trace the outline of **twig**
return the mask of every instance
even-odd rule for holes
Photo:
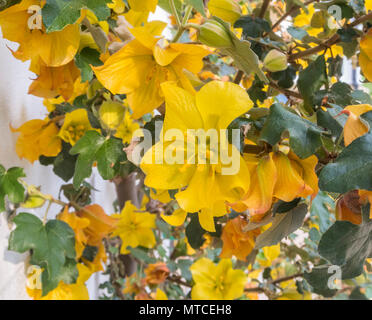
[[[191,288],[192,286],[186,282],[182,280],[180,280],[182,279],[178,276],[172,275],[174,276],[170,276],[166,279],[170,281],[186,287]]]
[[[292,61],[308,56],[329,48],[333,45],[341,41],[340,35],[336,34],[329,39],[315,47],[309,49],[304,51],[293,54],[289,56],[289,61]],[[372,12],[363,16],[362,16],[354,21],[347,26],[349,27],[354,27],[364,22],[372,19]]]
[[[52,203],[52,201],[49,201],[48,204],[47,208],[44,215],[43,221],[43,225],[45,225],[47,221],[47,217]]]
[[[276,279],[267,283],[267,286],[272,285],[276,285],[282,282],[288,281],[299,277],[303,277],[303,273],[298,273],[296,274]],[[266,292],[267,290],[263,287],[256,287],[254,288],[247,288],[243,291],[248,292]]]
[[[297,5],[293,5],[277,22],[276,21],[272,27],[272,30],[276,30],[274,29],[279,26],[283,21],[295,11],[299,9],[301,7]],[[316,2],[319,0],[310,0],[304,3],[305,7],[306,6],[314,2]],[[267,33],[262,36],[264,37],[269,33]]]
[[[175,5],[174,0],[169,0],[169,5],[171,9],[172,13],[176,20],[177,25],[180,27],[182,26],[181,20],[179,16]]]
[[[240,84],[241,81],[244,74],[245,73],[241,70],[239,70],[236,75],[233,82],[236,84]]]
[[[283,282],[294,279],[299,277],[303,277],[304,274],[302,273],[298,273],[293,275],[285,277],[284,277],[274,280],[271,282],[270,283],[271,285],[275,285],[280,283]]]
[[[192,11],[193,7],[189,5],[186,8],[184,17],[180,25],[178,25],[178,30],[172,42],[176,42],[180,39],[187,27],[187,23],[192,13]]]
[[[270,81],[268,85],[275,89],[281,92],[287,96],[291,96],[298,99],[303,99],[302,95],[299,93],[298,92],[286,89],[284,89],[280,87],[275,83],[272,81]]]
[[[262,5],[261,9],[258,16],[259,18],[263,18],[264,17],[270,3],[270,0],[264,0],[263,4]]]

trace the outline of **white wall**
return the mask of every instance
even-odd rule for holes
[[[17,166],[24,168],[27,175],[26,181],[31,184],[42,187],[42,191],[57,197],[60,185],[65,182],[53,174],[51,167],[43,167],[36,161],[33,166],[26,160],[20,160],[15,151],[15,145],[17,134],[11,132],[8,126],[18,127],[28,120],[35,119],[44,119],[47,115],[47,110],[42,104],[42,99],[27,94],[29,86],[35,76],[28,71],[29,63],[23,63],[13,57],[7,46],[15,48],[14,44],[0,38],[0,135],[1,139],[0,148],[0,163],[7,168]],[[27,299],[28,297],[25,291],[26,280],[23,262],[26,256],[11,252],[6,250],[10,231],[4,213],[0,213],[0,299]],[[112,184],[102,181],[98,174],[94,174],[90,182],[100,191],[92,194],[92,201],[103,206],[108,215],[112,213],[112,204],[115,198],[115,191]],[[92,299],[98,298],[97,276],[93,276],[89,281],[88,285]],[[54,216],[62,209],[57,205],[52,205],[50,212],[50,217]],[[38,210],[27,210],[42,217],[45,207]]]

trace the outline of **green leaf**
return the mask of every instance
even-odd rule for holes
[[[243,30],[243,36],[248,37],[258,38],[263,36],[262,35],[266,32],[270,32],[271,30],[270,24],[265,20],[263,19],[247,15],[241,17],[234,23],[234,27],[237,28],[242,28]]]
[[[292,37],[301,41],[308,35],[307,31],[301,28],[296,28],[298,27],[289,26],[287,30],[288,32]]]
[[[143,262],[148,264],[155,263],[157,260],[154,258],[149,256],[147,252],[143,249],[136,247],[138,248],[133,248],[129,247],[129,250],[133,256]]]
[[[361,288],[360,287],[356,287],[350,294],[349,296],[349,300],[370,300],[361,292]]]
[[[360,275],[363,271],[363,266],[366,259],[372,257],[372,220],[366,219],[369,215],[369,205],[363,208],[363,222],[359,226],[347,221],[336,221],[327,231],[322,237],[319,243],[318,250],[319,254],[333,264],[342,267],[342,279],[350,279]]]
[[[296,78],[296,69],[292,66],[290,65],[286,70],[277,72],[273,72],[271,75],[272,79],[276,80],[278,84],[281,88],[290,88],[292,87],[294,83],[294,79]]]
[[[65,182],[68,182],[73,176],[74,175],[77,158],[77,156],[73,156],[69,154],[69,149],[67,149],[63,148],[61,153],[57,156],[54,162],[53,172],[58,176],[62,178]]]
[[[273,104],[270,109],[270,113],[262,130],[261,133],[260,139],[272,145],[276,144],[281,140],[283,132],[287,131],[290,136],[290,148],[301,158],[307,158],[316,152],[318,148],[322,146],[321,137],[322,129],[311,122],[298,116],[298,115],[287,110],[279,104]]]
[[[353,56],[354,56],[356,52],[359,47],[359,43],[358,40],[355,39],[350,42],[344,43],[346,42],[340,42],[340,46],[343,48],[343,52],[345,56],[349,59]]]
[[[74,24],[80,17],[81,9],[88,9],[92,11],[97,17],[99,21],[106,20],[110,15],[110,10],[107,6],[107,3],[111,3],[111,0],[47,0],[46,3],[42,9],[42,15],[44,24],[47,32],[60,31],[66,26],[70,24]]]
[[[25,198],[25,190],[22,184],[18,180],[18,179],[26,176],[22,168],[15,167],[11,168],[6,172],[4,167],[0,165],[0,212],[5,210],[5,199],[4,199],[7,194],[9,201],[15,204],[22,203]]]
[[[290,202],[287,202],[280,200],[274,204],[273,209],[274,210],[272,210],[274,214],[280,214],[285,213],[293,209],[298,205],[301,200],[301,198],[297,198]]]
[[[185,0],[185,3],[192,6],[194,9],[200,13],[205,17],[206,17],[204,5],[204,1],[202,0]]]
[[[91,81],[93,78],[93,71],[91,67],[91,65],[95,66],[99,66],[103,65],[103,63],[100,59],[100,54],[97,50],[87,47],[81,51],[81,52],[76,55],[75,60],[76,66],[80,69],[81,73],[81,82]]]
[[[314,95],[323,85],[327,83],[326,63],[325,62],[324,56],[319,56],[314,62],[310,63],[308,67],[300,72],[299,77],[297,84],[299,90],[304,99],[304,106],[307,111],[311,114],[313,109],[314,103]]]
[[[103,144],[105,140],[97,131],[88,131],[74,146],[70,151],[70,155],[75,155],[79,154],[76,164],[74,177],[73,182],[75,189],[79,188],[84,179],[89,177],[92,173],[92,166],[96,158],[96,154],[99,149]]]
[[[70,151],[71,155],[79,155],[76,164],[73,182],[74,187],[77,191],[84,179],[89,177],[92,173],[92,166],[95,161],[97,161],[97,167],[100,174],[105,180],[113,179],[120,169],[120,163],[126,160],[126,155],[124,151],[124,146],[121,140],[115,138],[103,137],[96,131],[88,131],[75,145]]]
[[[342,42],[352,42],[357,36],[358,38],[358,33],[351,27],[347,27],[345,28],[339,29],[337,30],[337,34],[339,35]]]
[[[120,166],[120,161],[125,159],[122,158],[124,146],[120,140],[116,139],[109,139],[104,142],[96,152],[96,157],[98,170],[101,175],[105,180],[109,180],[114,178],[119,166]]]
[[[328,272],[329,270],[330,265],[326,265],[322,266],[317,266],[313,268],[311,272],[305,272],[304,277],[305,280],[312,286],[313,290],[313,292],[321,295],[325,297],[331,297],[335,295],[337,291],[337,289],[330,289],[328,286],[328,280],[332,275],[333,274]]]
[[[343,132],[343,128],[347,119],[346,115],[341,115],[337,116],[343,109],[340,107],[336,105],[331,105],[334,107],[326,110],[328,111],[321,110],[320,108],[317,112],[317,124],[332,134],[332,136],[336,137],[336,140],[340,138],[340,137]]]
[[[272,222],[272,226],[256,238],[256,242],[255,249],[259,249],[268,246],[276,245],[278,243],[283,239],[302,226],[303,222],[308,210],[306,204],[300,204],[299,206],[291,210],[287,213],[283,214],[277,214],[274,218]]]
[[[32,249],[30,264],[39,266],[44,269],[42,276],[43,295],[45,295],[50,291],[57,287],[60,280],[64,278],[67,282],[74,279],[77,273],[75,258],[76,258],[75,247],[75,238],[74,231],[65,222],[57,220],[50,220],[45,226],[40,219],[33,215],[26,213],[21,213],[14,218],[16,229],[10,234],[9,243],[9,250],[24,253]]]
[[[229,48],[226,48],[219,50],[224,54],[228,55],[232,57],[235,63],[236,67],[242,70],[246,73],[249,74],[253,72],[259,77],[262,82],[268,83],[268,79],[264,73],[261,69],[259,64],[260,62],[257,56],[251,48],[251,43],[245,40],[241,41],[231,30],[230,24],[221,19],[217,17],[212,17],[217,21],[224,26],[225,30],[229,35],[233,44],[233,46]]]
[[[167,12],[172,14],[172,11],[169,4],[169,0],[159,0],[158,2],[158,6],[162,8],[163,10],[167,11]],[[176,9],[179,13],[181,13],[182,7],[182,1],[180,0],[174,0],[175,5]]]
[[[353,141],[339,156],[334,163],[327,164],[320,173],[319,178],[319,186],[321,190],[330,192],[343,193],[357,189],[372,190],[372,147],[372,132],[369,133]],[[372,111],[362,115],[362,118],[368,121],[368,123],[372,123]]]
[[[182,277],[186,279],[186,281],[191,281],[192,279],[192,275],[190,271],[190,268],[193,263],[193,261],[192,260],[184,259],[180,259],[178,260],[177,261],[177,265],[181,271],[181,273]]]
[[[312,217],[316,217],[318,221],[317,222],[319,226],[320,232],[323,233],[331,226],[332,222],[332,217],[329,209],[327,205],[331,208],[331,210],[335,208],[335,203],[333,199],[326,193],[322,191],[320,191],[313,201],[312,200],[310,211]]]
[[[186,229],[186,236],[188,241],[190,245],[193,249],[198,249],[202,246],[205,241],[204,237],[203,236],[206,232],[201,226],[199,222],[198,215],[199,214],[192,214],[191,216],[191,220],[187,226]]]

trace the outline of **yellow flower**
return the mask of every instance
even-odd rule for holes
[[[278,300],[312,300],[312,297],[311,292],[306,291],[302,294],[298,292],[296,288],[292,288],[288,289],[285,289],[278,298],[275,299]]]
[[[372,111],[372,105],[361,104],[363,105],[353,105],[345,107],[341,113],[349,115],[344,127],[344,143],[346,147],[356,139],[369,132],[369,126],[359,117],[367,112]]]
[[[194,300],[231,300],[236,299],[243,295],[244,289],[247,278],[242,270],[233,270],[231,260],[222,259],[217,266],[210,260],[206,258],[201,258],[193,264],[190,268],[195,285],[193,287],[191,293],[191,298]]]
[[[112,232],[117,222],[116,220],[109,216],[104,212],[103,208],[98,205],[91,205],[82,209],[81,211],[69,213],[67,206],[62,213],[58,215],[58,219],[67,223],[74,230],[75,236],[75,246],[77,259],[81,259],[84,263],[92,272],[103,271],[102,262],[106,262],[107,258],[104,246],[102,240],[108,236],[108,234]],[[97,252],[92,262],[82,257],[83,252],[87,245],[97,248]]]
[[[78,264],[77,266],[79,274],[76,284],[66,284],[61,280],[58,287],[51,291],[44,297],[41,296],[41,290],[28,287],[26,287],[27,292],[29,296],[35,300],[89,300],[89,295],[87,287],[85,286],[85,282],[89,279],[92,273],[87,267],[82,264]],[[41,271],[39,275],[41,278]],[[32,273],[29,277],[34,275]]]
[[[40,58],[47,66],[56,67],[69,63],[73,59],[77,52],[79,47],[80,37],[79,25],[76,24],[67,26],[61,31],[46,33],[44,27],[33,29],[29,27],[28,22],[33,19],[33,13],[28,13],[30,6],[40,6],[41,0],[24,0],[20,3],[10,7],[0,13],[0,24],[2,28],[3,37],[11,41],[18,42],[20,45],[18,49],[14,54],[15,57],[23,61],[36,58]]]
[[[255,245],[255,239],[260,233],[260,229],[255,229],[250,231],[244,232],[244,227],[249,223],[240,216],[234,219],[229,220],[223,229],[221,238],[223,242],[222,250],[220,256],[222,258],[231,258],[234,254],[240,261],[245,261],[247,257],[251,252]]]
[[[108,3],[107,6],[112,9],[115,13],[120,14],[124,12],[126,7],[124,0],[112,0],[112,3]]]
[[[164,291],[160,290],[162,289],[157,288],[157,290],[155,294],[154,300],[168,300],[168,298]]]
[[[17,129],[11,128],[12,132],[21,132],[16,144],[16,152],[21,159],[25,158],[32,163],[37,160],[38,160],[41,155],[48,157],[54,157],[58,155],[62,148],[61,140],[58,136],[58,128],[54,122],[47,118],[44,120],[35,119],[27,122]]]
[[[187,216],[187,212],[182,209],[176,209],[172,214],[167,216],[168,215],[161,214],[162,219],[172,226],[178,227],[182,225],[185,221]]]
[[[241,202],[236,206],[232,207],[239,211],[243,211],[249,208],[250,215],[262,214],[268,211],[272,204],[273,193],[275,184],[277,180],[277,172],[272,154],[267,155],[260,158],[250,154],[245,154],[244,157],[250,172],[251,184],[250,189]]]
[[[144,280],[147,284],[154,285],[163,283],[167,278],[168,277],[170,272],[165,262],[158,262],[154,264],[149,264],[145,270],[144,271],[146,276]]]
[[[138,130],[140,129],[140,127],[138,123],[133,120],[129,112],[127,110],[124,117],[124,119],[121,123],[117,129],[115,136],[116,137],[122,139],[123,142],[126,143],[130,144],[133,138],[134,133]]]
[[[201,225],[206,231],[215,231],[214,216],[222,216],[226,214],[225,202],[236,202],[248,191],[250,180],[248,170],[238,150],[233,146],[227,143],[222,136],[219,142],[222,151],[225,141],[228,148],[229,154],[233,154],[233,160],[238,167],[235,174],[223,174],[225,169],[230,166],[222,163],[220,156],[213,145],[211,146],[207,139],[199,139],[199,143],[195,143],[196,135],[190,136],[190,129],[202,129],[205,133],[210,129],[215,129],[219,134],[221,129],[226,129],[233,120],[251,108],[253,104],[244,89],[232,83],[213,81],[207,84],[194,96],[185,90],[170,83],[163,84],[162,88],[166,102],[166,111],[163,132],[171,132],[175,129],[190,137],[185,146],[184,141],[176,140],[171,142],[165,141],[163,135],[158,143],[145,153],[140,166],[146,175],[145,184],[153,189],[180,189],[187,186],[186,190],[179,192],[175,196],[181,208],[188,212],[199,212],[199,220]],[[177,161],[174,165],[168,157],[167,147],[176,145]],[[204,157],[200,154],[200,150],[205,150],[205,154],[208,161],[201,161],[198,157]],[[160,155],[165,161],[161,164],[156,164],[154,159]],[[191,151],[187,156],[185,151],[188,146]]]
[[[152,248],[156,244],[156,240],[154,234],[152,230],[156,227],[155,222],[156,216],[152,214],[148,213],[138,212],[138,210],[131,202],[127,202],[121,214],[116,214],[112,217],[119,219],[117,226],[114,232],[113,231],[113,236],[118,236],[122,239],[121,254],[128,254],[129,252],[128,248],[129,246],[133,248],[140,246],[148,248]]]
[[[269,267],[272,266],[272,262],[280,255],[280,243],[278,244],[273,246],[265,247],[262,250],[264,254],[265,258],[266,259],[260,259],[258,256],[257,260],[261,266],[265,267]]]
[[[323,28],[315,28],[311,27],[311,21],[313,16],[315,12],[315,9],[313,3],[306,7],[308,12],[301,8],[301,10],[300,14],[295,17],[293,24],[296,27],[305,27],[306,31],[308,32],[310,36],[316,36],[321,32],[323,31]]]
[[[110,57],[103,66],[97,67],[92,67],[99,81],[114,94],[127,94],[128,102],[133,111],[133,118],[137,119],[158,107],[164,102],[164,97],[161,95],[160,84],[168,80],[177,81],[181,86],[190,91],[194,91],[190,81],[184,73],[184,69],[196,74],[203,68],[203,63],[202,58],[210,52],[197,45],[174,43],[169,44],[166,40],[158,37],[166,25],[163,22],[155,21],[144,25],[146,26],[131,29],[131,33],[136,38]]]
[[[172,199],[168,191],[169,190],[158,190],[150,189],[150,195],[151,199],[154,199],[159,201],[165,204],[171,201],[172,201]]]
[[[156,7],[158,3],[158,0],[140,0],[142,1],[134,0],[128,0],[131,10],[133,10],[139,12],[155,12]]]
[[[68,102],[68,103],[72,104],[76,97],[77,97],[86,93],[88,89],[89,83],[88,81],[87,81],[83,83],[81,81],[81,77],[79,76],[75,81],[73,87],[73,92],[67,101],[61,96],[57,97],[59,98],[44,99],[43,104],[47,109],[49,113],[55,110],[56,105],[60,104],[64,102]]]
[[[372,10],[372,0],[365,0],[365,7],[367,12],[370,12],[368,11]]]
[[[82,255],[85,247],[87,243],[88,239],[87,235],[84,233],[84,229],[91,223],[88,219],[79,217],[74,213],[69,213],[68,208],[68,206],[66,206],[61,214],[59,214],[57,218],[62,221],[66,222],[73,230],[75,234],[75,246],[76,256],[78,260]]]
[[[84,135],[86,131],[93,130],[88,118],[88,112],[84,109],[78,109],[71,112],[72,113],[67,113],[65,118],[64,123],[59,133],[59,137],[66,142],[71,144],[72,146],[75,145],[78,140]]]
[[[84,231],[88,238],[86,243],[91,246],[95,246],[99,247],[102,242],[103,238],[106,238],[116,227],[117,221],[114,217],[107,215],[102,207],[96,204],[95,204],[84,207],[84,208],[75,214],[81,218],[85,218],[89,220],[89,224]]]
[[[80,77],[80,72],[73,61],[72,61],[65,65],[57,67],[48,67],[40,60],[33,59],[31,65],[30,70],[38,75],[37,79],[33,81],[29,89],[28,93],[39,97],[51,99],[57,96],[61,95],[64,100],[62,101],[68,101],[74,93],[75,84],[76,80]]]
[[[318,186],[318,179],[315,170],[318,160],[315,156],[311,156],[305,159],[299,159],[295,154],[291,152],[286,156],[280,152],[274,154],[273,158],[277,169],[277,182],[274,189],[274,197],[287,202],[291,201],[298,197],[302,197],[305,198],[309,196],[313,198],[317,195],[319,189]]]
[[[318,179],[315,171],[315,167],[318,161],[316,157],[312,156],[306,159],[299,159],[295,154],[291,152],[287,155],[281,152],[273,152],[269,154],[261,157],[247,153],[244,157],[247,163],[251,177],[251,187],[249,191],[242,200],[231,206],[236,210],[240,212],[244,211],[248,209],[251,215],[262,215],[270,209],[275,198],[288,202],[293,200],[298,197],[305,197],[312,196],[313,199],[318,192]]]

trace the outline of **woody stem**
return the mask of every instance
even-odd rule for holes
[[[324,42],[315,47],[311,48],[307,50],[296,53],[289,56],[289,61],[293,61],[316,53],[329,48],[333,45],[341,41],[339,34],[336,34]],[[349,27],[354,27],[360,24],[372,19],[372,12],[363,16],[362,16],[354,21],[347,26]]]

